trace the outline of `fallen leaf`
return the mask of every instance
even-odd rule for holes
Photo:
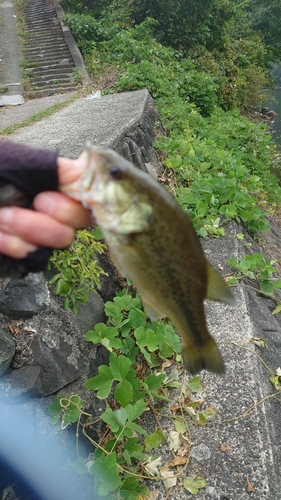
[[[168,436],[167,440],[169,447],[170,451],[172,451],[177,452],[181,445],[180,436],[180,434],[176,431],[170,431]]]
[[[273,311],[272,313],[273,315],[277,314],[281,312],[281,305],[279,304]]]
[[[164,372],[166,368],[168,368],[172,365],[173,361],[172,360],[168,360],[168,361],[163,362],[161,367],[161,371],[163,371]]]
[[[187,461],[187,458],[182,456],[176,456],[172,461],[168,463],[168,466],[171,467],[175,467],[180,465],[184,465]]]
[[[192,475],[194,476],[186,477],[183,482],[184,488],[192,494],[197,494],[199,490],[199,489],[203,488],[207,485],[207,481],[202,477],[200,476]]]
[[[187,426],[185,422],[182,420],[173,420],[175,427],[176,431],[180,434],[184,434],[187,430]]]
[[[231,447],[226,443],[222,443],[220,446],[220,451],[224,452],[232,450],[231,449]]]
[[[153,490],[155,491],[151,491],[149,494],[148,500],[157,500],[159,498],[160,492],[159,490]],[[142,500],[141,498],[138,500]],[[145,500],[144,498],[143,500]]]
[[[158,466],[162,465],[161,464],[161,457],[156,458],[158,459],[152,460],[152,457],[149,457],[149,458],[145,464],[144,463],[144,468],[148,474],[152,476],[156,476],[159,475],[159,471]]]
[[[189,453],[190,448],[192,443],[188,441],[188,443],[183,443],[180,449],[178,450],[177,455],[177,456],[181,456],[182,457],[186,455],[188,453]]]
[[[247,475],[246,477],[247,489],[248,492],[252,492],[254,491],[254,487],[252,483],[249,479]]]
[[[254,338],[250,338],[250,342],[254,343],[256,345],[261,348],[267,349],[266,340],[267,339],[262,338],[258,338],[252,337]]]
[[[165,484],[166,489],[176,486],[177,482],[177,479],[174,475],[172,471],[165,470],[161,470],[160,472],[160,476],[163,480],[164,486]]]

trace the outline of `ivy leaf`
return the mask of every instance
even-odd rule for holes
[[[173,420],[175,427],[177,432],[182,435],[183,434],[187,431],[187,427],[186,423],[182,420],[175,420],[177,419]]]
[[[72,464],[72,467],[75,472],[79,474],[81,474],[88,473],[88,469],[86,465],[85,461],[82,457],[78,457]]]
[[[146,332],[146,337],[147,347],[150,352],[152,352],[156,351],[159,347],[159,346],[164,340],[164,335],[161,333],[156,334],[152,329],[147,329]]]
[[[105,496],[112,492],[116,491],[121,485],[121,480],[119,476],[119,470],[116,464],[117,458],[116,453],[112,452],[105,457],[96,459],[90,469],[90,473],[94,476],[95,480],[99,482],[98,491],[99,496]]]
[[[129,421],[128,421],[126,425],[128,428],[141,434],[147,436],[147,432],[139,425],[133,422]]]
[[[99,368],[99,372],[96,376],[89,379],[84,385],[85,388],[89,390],[98,390],[97,396],[102,399],[106,398],[109,394],[111,389],[114,378],[112,373],[110,367],[102,364]]]
[[[122,355],[121,354],[118,358],[116,353],[112,352],[110,355],[110,359],[109,361],[111,372],[115,380],[117,380],[122,381],[126,376],[129,370],[131,365],[130,360],[126,357]]]
[[[117,421],[121,427],[125,427],[124,426],[127,420],[127,413],[125,409],[123,408],[120,409],[115,411],[114,414],[115,417]]]
[[[160,388],[166,377],[166,375],[165,374],[161,374],[157,375],[153,373],[154,374],[148,375],[150,376],[145,377],[144,382],[148,387],[149,390],[152,391],[156,391]]]
[[[201,383],[201,376],[199,375],[192,378],[192,379],[188,381],[187,385],[189,389],[193,392],[203,391],[204,389]]]
[[[112,327],[108,327],[103,323],[98,323],[93,330],[88,331],[86,334],[86,340],[93,342],[94,344],[101,343],[108,349],[110,350],[111,348],[118,349],[122,347],[122,342],[120,338],[116,338],[119,334],[117,328]]]
[[[141,415],[142,415],[143,412],[147,410],[147,406],[146,402],[142,399],[140,400],[139,400],[134,404],[128,404],[126,407],[127,414],[130,421],[133,421]]]
[[[158,448],[160,445],[165,439],[165,437],[163,433],[160,429],[157,429],[154,433],[146,437],[144,441],[145,443],[145,450],[148,452],[155,448]]]
[[[108,424],[111,429],[112,432],[115,433],[119,431],[121,425],[122,426],[123,426],[118,420],[115,413],[111,408],[107,408],[105,412],[101,415],[101,419],[106,423]],[[118,418],[119,416],[119,420],[122,419],[122,414],[119,413]]]
[[[122,485],[119,491],[120,491],[121,496],[122,500],[140,500],[141,498],[145,498],[149,495],[149,490],[145,487],[139,485],[139,481],[136,477],[130,476],[132,477],[128,477],[123,480]]]
[[[184,479],[183,484],[184,488],[192,494],[196,494],[200,491],[198,490],[204,488],[207,484],[207,482],[203,477],[194,475]]]
[[[127,406],[133,398],[133,389],[131,384],[128,380],[124,379],[116,385],[114,392],[114,396],[119,402],[123,407]]]
[[[128,316],[131,321],[131,324],[133,328],[137,328],[140,327],[145,326],[146,322],[146,314],[142,311],[138,309],[131,309]]]
[[[260,283],[260,285],[261,291],[265,294],[271,295],[272,294],[274,290],[274,286],[273,282],[268,280],[265,280]]]

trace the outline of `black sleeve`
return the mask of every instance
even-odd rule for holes
[[[58,190],[58,174],[57,159],[58,153],[47,149],[40,149],[31,147],[21,144],[5,140],[0,142],[0,206],[17,205],[23,207],[32,207],[32,203],[35,196],[43,191],[50,190]],[[24,276],[29,272],[37,272],[45,269],[49,258],[52,252],[52,249],[40,247],[36,251],[31,253],[25,259],[14,259],[5,255],[0,255],[0,277],[6,277],[19,278]]]

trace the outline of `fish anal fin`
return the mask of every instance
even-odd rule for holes
[[[235,306],[236,304],[235,300],[228,286],[220,274],[215,270],[211,264],[207,260],[207,293],[206,298],[211,300],[224,302],[230,305]]]
[[[182,357],[185,367],[190,373],[194,375],[204,369],[210,372],[223,375],[225,371],[223,360],[220,352],[214,340],[211,336],[211,341],[207,347],[190,349],[186,346],[183,346],[182,353]]]
[[[152,321],[157,321],[165,317],[166,315],[162,312],[160,311],[152,305],[150,304],[152,303],[148,303],[146,299],[142,296],[142,300],[146,310],[147,314]]]

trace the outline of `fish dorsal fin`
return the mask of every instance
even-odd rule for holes
[[[207,293],[206,298],[211,300],[224,302],[230,305],[235,306],[236,304],[235,300],[229,288],[220,274],[215,270],[211,264],[207,260]]]

